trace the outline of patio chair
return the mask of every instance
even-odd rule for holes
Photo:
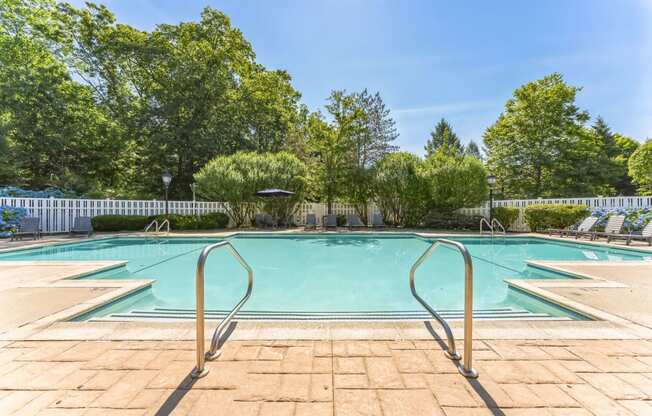
[[[347,215],[347,225],[350,231],[354,228],[358,229],[367,227],[361,220],[359,216],[355,214],[351,214]]]
[[[24,217],[20,222],[16,231],[12,235],[11,240],[18,240],[25,236],[32,236],[34,240],[40,238],[40,217]]]
[[[256,214],[255,217],[255,224],[256,228],[265,228],[265,222],[264,215],[262,214]]]
[[[624,223],[625,219],[625,215],[616,215],[609,217],[607,224],[606,223],[604,232],[594,232],[593,239],[600,237],[607,237],[608,241],[610,241],[612,236],[621,233]]]
[[[307,214],[306,221],[304,229],[307,230],[311,230],[309,229],[315,230],[317,227],[317,223],[315,214]]]
[[[324,229],[333,228],[337,229],[337,216],[333,214],[329,214],[324,217],[323,223],[323,227]]]
[[[382,214],[378,213],[374,213],[372,217],[372,227],[375,229],[384,229],[386,226],[384,222]]]
[[[70,235],[80,234],[85,235],[88,237],[93,234],[93,230],[91,221],[91,217],[76,217],[74,221],[73,226],[70,231]]]
[[[577,239],[577,237],[584,235],[592,235],[592,230],[595,225],[599,219],[598,217],[588,216],[590,217],[585,218],[576,229],[552,229],[548,230],[550,235],[555,233],[559,233],[560,237],[575,235]]]
[[[629,234],[626,243],[629,246],[632,240],[637,240],[646,241],[650,247],[652,244],[652,221],[650,221],[642,230],[641,234]]]
[[[271,214],[264,214],[263,219],[264,226],[270,228],[274,228],[278,226],[278,222],[275,219]]]

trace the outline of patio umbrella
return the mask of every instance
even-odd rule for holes
[[[289,197],[295,194],[294,193],[294,192],[289,191],[280,189],[267,189],[256,192],[256,196],[263,197],[263,198],[284,197]]]

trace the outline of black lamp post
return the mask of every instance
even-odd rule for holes
[[[162,175],[162,179],[165,191],[165,214],[167,217],[168,213],[168,191],[172,178],[172,174],[167,171]]]
[[[490,204],[489,221],[491,225],[493,218],[493,191],[495,184],[496,177],[492,174],[491,173],[487,178],[487,183],[489,187],[490,197]]]

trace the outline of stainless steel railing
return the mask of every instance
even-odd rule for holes
[[[482,217],[480,221],[479,230],[481,235],[485,234],[484,233],[484,230],[483,225],[487,224],[486,225],[491,233],[492,237],[493,236],[494,230],[492,225],[485,219],[487,218]]]
[[[466,377],[473,378],[478,377],[478,372],[472,367],[473,295],[473,269],[472,260],[470,254],[464,245],[459,242],[443,239],[438,239],[421,255],[413,265],[410,271],[409,280],[411,290],[413,295],[419,302],[443,327],[447,337],[448,345],[448,349],[445,353],[447,357],[453,360],[459,360],[462,358],[456,349],[454,336],[447,322],[422,298],[418,294],[415,287],[415,273],[419,266],[432,255],[433,252],[441,245],[445,245],[451,247],[460,251],[464,260],[465,276],[464,322],[464,346],[463,365],[458,365],[459,372]]]
[[[154,230],[157,231],[158,231],[158,229],[159,225],[157,220],[152,220],[154,221],[150,222],[144,230],[144,232],[149,232],[149,231],[154,225]]]
[[[166,227],[166,232],[169,233],[170,231],[170,223],[168,219],[165,219],[161,224],[156,227],[156,231],[159,232],[165,225]]]
[[[497,218],[493,218],[491,222],[491,227],[495,232],[496,228],[499,228],[500,229],[500,233],[504,235],[506,234],[506,231],[504,227]]]
[[[208,369],[205,368],[205,359],[211,360],[216,358],[221,354],[221,349],[218,350],[218,344],[221,333],[225,330],[232,319],[249,298],[252,292],[253,282],[253,270],[232,245],[229,241],[223,241],[205,247],[200,254],[197,265],[196,276],[196,342],[197,364],[191,374],[193,378],[199,378],[208,374]],[[245,295],[226,317],[218,325],[213,335],[208,353],[204,354],[205,344],[204,333],[205,325],[204,318],[205,314],[204,297],[204,276],[205,264],[209,254],[214,250],[223,247],[228,248],[233,257],[244,267],[248,275],[248,285]]]

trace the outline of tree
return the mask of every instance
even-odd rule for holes
[[[482,162],[483,160],[480,150],[476,142],[472,140],[465,146],[464,151],[464,155],[465,155],[473,157]]]
[[[618,151],[615,140],[615,136],[606,122],[601,116],[598,116],[595,122],[592,127],[594,134],[601,139],[603,145],[606,152],[609,157],[613,157],[617,155]]]
[[[614,136],[615,145],[617,149],[616,155],[613,159],[620,173],[619,176],[614,185],[617,194],[628,196],[636,194],[636,188],[628,171],[628,163],[631,156],[638,148],[641,144],[637,141],[617,133]]]
[[[423,161],[417,156],[407,152],[395,152],[388,154],[379,161],[375,170],[375,192],[376,202],[386,220],[400,226],[416,226],[420,224],[427,213],[428,185],[421,172]]]
[[[454,156],[442,150],[427,158],[424,164],[423,174],[426,179],[429,189],[430,208],[439,213],[451,214],[458,209],[466,207],[477,207],[487,200],[488,193],[487,174],[483,164],[477,158],[470,156]]]
[[[450,125],[443,117],[437,124],[434,129],[430,134],[431,136],[425,147],[426,157],[430,156],[437,152],[440,148],[444,148],[448,152],[455,155],[461,154],[464,150],[461,144],[459,137],[455,134]]]
[[[495,123],[486,130],[483,136],[487,152],[489,169],[496,175],[500,188],[510,197],[523,197],[534,198],[542,196],[562,196],[568,192],[567,185],[574,183],[584,175],[577,163],[592,163],[581,155],[584,125],[590,116],[575,105],[575,98],[580,88],[567,85],[560,74],[554,73],[541,79],[524,85],[516,89],[512,98],[507,101],[504,111]],[[572,191],[586,193],[586,189],[575,189]]]
[[[652,195],[652,139],[648,139],[645,143],[638,148],[631,156],[628,163],[629,170],[629,174],[632,178],[634,183],[638,186],[639,193],[643,195]]]
[[[254,195],[257,191],[268,188],[279,187],[294,192],[293,196],[280,203],[272,203],[267,205],[281,220],[292,214],[292,207],[304,197],[306,169],[304,164],[294,156],[284,152],[262,154],[250,152],[239,152],[229,156],[219,156],[211,160],[194,175],[199,195],[210,200],[223,202],[225,210],[236,226],[241,226],[249,222],[260,205],[261,200]]]

